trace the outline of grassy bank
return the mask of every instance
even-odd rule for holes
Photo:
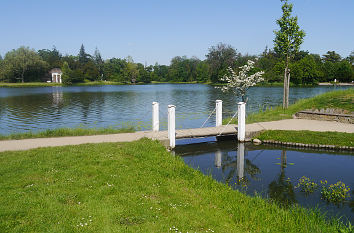
[[[124,83],[120,82],[108,81],[93,81],[91,82],[75,83],[69,86],[92,86],[113,85],[135,85],[156,84],[194,84],[198,82],[161,82],[153,81],[150,83],[145,83],[141,82],[133,84]],[[21,87],[42,87],[61,86],[65,86],[64,84],[56,83],[35,82],[32,82],[28,83],[0,83],[0,87],[12,87],[16,88],[16,87],[20,88]]]
[[[12,87],[16,88],[31,87],[45,87],[58,86],[62,86],[62,84],[56,83],[51,83],[39,82],[21,83],[1,83],[0,81],[0,87]]]
[[[0,87],[40,87],[61,86],[65,86],[65,85],[58,83],[33,82],[28,82],[30,83],[0,83]],[[91,82],[75,83],[70,86],[87,86],[108,85],[136,85],[134,84],[130,84],[121,82],[109,81],[93,81]],[[198,84],[196,83],[202,84],[206,84],[214,86],[221,86],[226,85],[221,83],[201,82],[194,81],[190,82],[167,82],[151,81],[151,83],[146,83],[140,82],[135,84],[137,85],[152,84]],[[261,83],[256,86],[267,87],[282,87],[284,83],[273,82],[275,83]],[[315,85],[296,85],[291,83],[290,87],[300,87],[317,86]]]
[[[71,86],[92,86],[109,85],[128,85],[120,82],[108,81],[94,81],[92,82],[76,83],[75,83]]]
[[[198,83],[197,81],[187,82],[165,82],[155,81],[151,81],[151,84],[194,84]],[[204,83],[199,83],[202,84],[206,84]]]
[[[349,231],[336,220],[327,221],[317,213],[297,207],[284,209],[259,197],[250,197],[212,179],[189,167],[178,157],[171,156],[160,143],[146,139],[135,142],[121,144],[113,143],[91,144],[75,146],[44,148],[26,151],[0,153],[0,196],[0,228],[4,232],[131,232],[274,232],[337,232],[341,229]]]
[[[283,87],[284,84],[281,82],[262,82],[255,85],[258,87]],[[313,87],[318,85],[316,84],[298,84],[290,83],[290,87]],[[222,86],[227,85],[224,83],[205,83],[215,86]]]
[[[16,88],[16,87],[20,88],[27,87],[44,87],[61,86],[65,86],[64,84],[56,83],[37,82],[31,82],[27,83],[0,83],[0,87],[12,87]],[[104,81],[96,81],[92,82],[76,83],[70,86],[88,86],[107,85],[125,85],[125,84],[120,82]]]
[[[285,142],[301,143],[306,144],[328,145],[343,146],[347,146],[354,147],[354,133],[327,132],[323,132],[303,131],[297,131],[275,130],[269,130],[261,133],[257,138],[261,140],[271,140]]]
[[[353,104],[354,96],[354,88],[349,88],[351,89],[336,91],[329,92],[310,98],[298,100],[295,104],[290,105],[288,109],[284,109],[280,106],[255,113],[248,114],[246,122],[249,123],[280,120],[283,119],[290,119],[297,112],[302,110],[311,109],[321,109],[330,108],[341,109],[345,110],[349,112],[354,112],[354,102]],[[224,119],[223,122],[225,125],[231,119]],[[231,123],[236,123],[238,119],[234,119]]]
[[[129,127],[131,128],[122,128],[118,129],[114,128],[68,128],[48,129],[44,131],[35,132],[31,132],[33,131],[22,133],[16,133],[8,135],[0,135],[0,140],[16,140],[20,139],[37,138],[59,137],[68,136],[79,136],[96,135],[109,134],[124,133],[133,132],[135,131],[133,127]]]

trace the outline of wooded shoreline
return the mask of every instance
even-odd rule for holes
[[[163,84],[202,84],[216,86],[221,86],[226,84],[204,82],[161,82],[153,81],[149,83],[142,83],[144,82],[131,84],[119,82],[105,81],[100,82],[96,81],[91,82],[77,83],[76,83],[69,86],[83,86],[118,85],[140,85]],[[34,82],[22,83],[1,83],[0,81],[0,87],[13,87],[17,88],[26,87],[43,87],[62,86],[64,87],[69,85],[62,84],[58,83]],[[298,85],[291,83],[290,86],[293,87],[304,87],[327,86],[354,86],[354,83],[321,83],[309,85]],[[255,86],[262,87],[282,87],[284,83],[280,83],[276,82],[277,83],[262,83]]]

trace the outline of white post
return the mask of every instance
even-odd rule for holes
[[[221,150],[218,149],[215,153],[215,156],[214,163],[217,168],[220,168],[222,163],[222,154]]]
[[[168,137],[170,140],[170,147],[172,150],[175,146],[175,106],[173,105],[168,105]]]
[[[241,142],[245,141],[245,107],[246,103],[242,102],[239,102],[238,105],[238,141],[242,141]]]
[[[238,143],[237,160],[237,171],[238,179],[242,179],[244,176],[244,159],[245,147],[244,143]]]
[[[158,132],[159,130],[159,103],[157,102],[153,102],[152,105],[152,129],[154,132]]]
[[[216,100],[216,127],[222,126],[222,100]]]

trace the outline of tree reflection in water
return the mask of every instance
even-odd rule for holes
[[[281,170],[279,176],[273,181],[269,184],[269,197],[275,201],[279,204],[283,206],[288,207],[297,202],[295,196],[294,187],[289,178],[288,179],[286,178],[285,169],[287,166],[287,161],[286,152],[284,149],[281,154],[281,165],[280,163]]]
[[[349,204],[348,204],[351,209],[352,212],[354,212],[354,188],[352,191],[352,196],[351,194],[352,198],[350,202],[349,200]]]
[[[238,185],[247,186],[250,182],[248,178],[247,174],[254,180],[260,179],[256,175],[261,173],[260,169],[248,159],[245,160],[245,147],[244,143],[238,143],[237,157],[229,155],[228,153],[224,153],[222,157],[222,163],[218,161],[221,166],[223,174],[227,173],[226,176],[225,182],[232,186],[232,178],[236,176],[236,184]]]

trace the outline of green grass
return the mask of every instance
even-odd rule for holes
[[[0,81],[0,87],[15,87],[19,88],[24,87],[43,87],[58,86],[62,86],[62,84],[58,83],[54,83],[38,82],[20,83],[1,83]]]
[[[248,123],[271,121],[286,119],[291,119],[294,114],[299,111],[309,109],[313,109],[332,108],[345,110],[349,112],[354,112],[354,88],[349,88],[351,89],[328,92],[311,98],[308,98],[299,100],[294,104],[290,105],[288,109],[284,109],[280,106],[255,113],[248,114],[246,121]],[[225,125],[229,122],[230,118],[222,120]],[[238,119],[234,119],[231,123],[236,123]]]
[[[255,86],[270,87],[282,87],[284,86],[283,82],[263,82],[258,84]],[[300,84],[290,83],[290,87],[311,87],[319,85],[315,83],[313,84]]]
[[[37,82],[31,82],[27,83],[0,83],[0,87],[41,87],[60,86],[66,86],[64,85],[59,83],[55,83]],[[92,82],[74,83],[73,86],[86,86],[105,85],[127,85],[125,84],[120,82],[106,81],[94,81]]]
[[[129,127],[127,128],[118,128],[120,129],[114,128],[68,128],[48,129],[43,131],[35,132],[16,133],[8,135],[0,135],[0,140],[15,140],[33,138],[45,138],[52,137],[75,136],[96,135],[109,134],[124,133],[133,132],[135,131],[133,127]]]
[[[74,83],[73,86],[92,86],[109,85],[127,85],[127,84],[119,82],[109,81],[87,81],[89,82],[78,83]]]
[[[261,140],[272,140],[284,142],[302,143],[307,144],[328,145],[343,146],[347,146],[354,147],[354,133],[327,132],[302,131],[298,131],[276,130],[269,130],[261,133],[257,138]]]
[[[281,82],[262,82],[255,85],[258,87],[283,87],[283,83]],[[317,84],[298,84],[290,83],[290,87],[310,87],[317,86]],[[223,86],[227,84],[225,83],[210,83],[210,82],[206,84],[209,84],[215,86]]]
[[[65,86],[64,84],[56,83],[37,82],[21,83],[1,83],[0,81],[0,87],[42,87],[61,86]],[[85,82],[72,84],[71,86],[91,86],[110,85],[133,85],[135,84],[110,81],[87,81]],[[162,82],[152,81],[151,84],[160,84],[164,83],[177,84],[194,84],[198,82]],[[134,85],[141,85],[150,84],[148,83],[139,82]]]
[[[177,232],[171,229],[177,228],[179,232],[211,232],[209,228],[215,232],[327,232],[350,231],[337,220],[326,220],[317,212],[298,207],[284,209],[259,197],[250,197],[208,177],[184,164],[181,158],[170,155],[160,143],[146,139],[130,143],[108,143],[36,149],[25,151],[0,153],[0,228],[2,232]]]
[[[197,81],[185,82],[178,82],[172,81],[168,82],[152,81],[151,80],[151,84],[195,84],[199,83]],[[205,83],[201,83],[199,84],[203,84]]]

